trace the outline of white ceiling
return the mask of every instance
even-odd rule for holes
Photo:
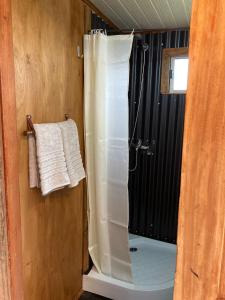
[[[191,4],[192,0],[91,0],[92,3],[107,17],[118,27],[121,29],[159,29],[178,28],[182,28],[189,27],[191,10]]]

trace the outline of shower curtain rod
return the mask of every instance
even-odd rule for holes
[[[160,33],[166,32],[179,31],[189,30],[189,28],[187,27],[183,28],[176,29],[178,28],[162,29],[156,29],[136,30],[135,29],[131,30],[116,30],[112,28],[113,29],[103,29],[101,30],[114,34],[112,33],[124,35],[127,34],[131,34],[133,33],[134,35],[143,34]],[[88,33],[91,33],[92,29],[91,31],[90,29]]]
[[[31,115],[27,115],[26,117],[27,125],[27,131],[24,131],[24,135],[26,136],[33,135],[35,136],[35,132],[32,120],[32,116]],[[69,118],[69,114],[65,114],[64,117],[65,115],[65,120],[68,120]]]
[[[189,28],[187,27],[183,27],[181,28],[173,28],[157,29],[140,29],[124,30],[123,30],[118,31],[122,34],[129,34],[133,32],[133,34],[141,34],[156,33],[169,32],[174,31],[178,31],[189,30]]]

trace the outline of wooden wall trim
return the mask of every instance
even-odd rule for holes
[[[91,29],[92,24],[91,26],[92,18],[92,12],[91,8],[88,5],[84,5],[84,29],[85,35],[86,33],[87,35],[92,28]]]
[[[192,4],[193,6],[191,26],[189,56],[190,60],[189,79],[187,94],[184,138],[181,191],[179,215],[178,246],[177,268],[176,272],[174,300],[206,300],[225,299],[225,220],[225,122],[225,86],[224,82],[225,74],[225,2],[206,0],[202,1],[194,0]]]
[[[6,207],[5,196],[4,173],[3,147],[2,140],[2,134],[1,105],[0,107],[0,263],[0,292],[1,300],[10,300],[11,296],[10,289],[10,282],[9,261],[8,248],[7,227]],[[0,103],[1,101],[1,83],[0,85]]]
[[[84,193],[83,212],[83,270],[82,270],[85,275],[88,271],[90,267],[90,263],[88,247],[88,222],[87,209],[88,205],[87,200],[87,185],[85,181],[84,183]],[[92,11],[89,6],[85,5],[84,6],[84,33],[87,34],[91,29],[91,23]],[[85,162],[85,150],[84,152],[84,164]],[[83,84],[83,89],[84,89],[84,82]],[[84,94],[84,90],[83,90],[83,94]]]
[[[17,134],[16,121],[16,113],[15,90],[13,56],[12,35],[11,12],[11,4],[9,0],[0,0],[0,32],[1,36],[0,49],[0,68],[1,90],[1,123],[4,165],[5,198],[6,204],[8,239],[9,259],[11,283],[11,300],[23,300],[22,266],[21,237],[20,202],[19,196],[18,163]]]
[[[189,30],[189,27],[182,27],[178,28],[168,28],[158,29],[160,28],[152,29],[138,29],[134,31],[134,33],[133,30],[122,30],[123,35],[124,34],[128,34],[132,33],[132,32],[135,34],[151,34],[158,33],[171,32],[179,30],[180,31]]]

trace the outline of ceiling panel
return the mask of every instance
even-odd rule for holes
[[[143,0],[140,4],[140,1],[136,0],[135,2],[138,3],[138,9],[136,9],[135,14],[137,16],[139,15],[139,11],[141,11],[144,13],[145,17],[145,24],[142,24],[144,25],[138,28],[150,28],[149,26],[151,26],[151,28],[158,26],[159,26],[159,24],[163,26],[163,23],[160,16],[158,15],[156,10],[154,6],[150,1],[146,0]],[[135,1],[128,1],[130,2],[134,2]],[[138,11],[138,15],[137,13]]]
[[[127,9],[127,5],[123,5],[125,4],[119,0],[100,0],[103,1],[115,11],[116,11],[119,16],[120,14],[120,16],[125,23],[128,28],[130,28],[133,26],[135,26],[137,29],[138,27],[138,25],[136,21],[136,17],[131,15]]]
[[[136,29],[140,30],[149,29],[159,29],[178,28],[189,27],[191,11],[191,0],[91,0],[92,3],[106,16],[116,25],[121,29]]]
[[[173,12],[174,18],[175,18],[177,23],[182,27],[188,26],[189,22],[189,20],[187,16],[186,8],[184,2],[184,0],[167,0],[169,4],[170,8],[171,6],[171,11]]]

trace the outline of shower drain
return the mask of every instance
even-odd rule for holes
[[[130,252],[137,252],[138,250],[139,249],[135,247],[131,247],[130,250]]]

